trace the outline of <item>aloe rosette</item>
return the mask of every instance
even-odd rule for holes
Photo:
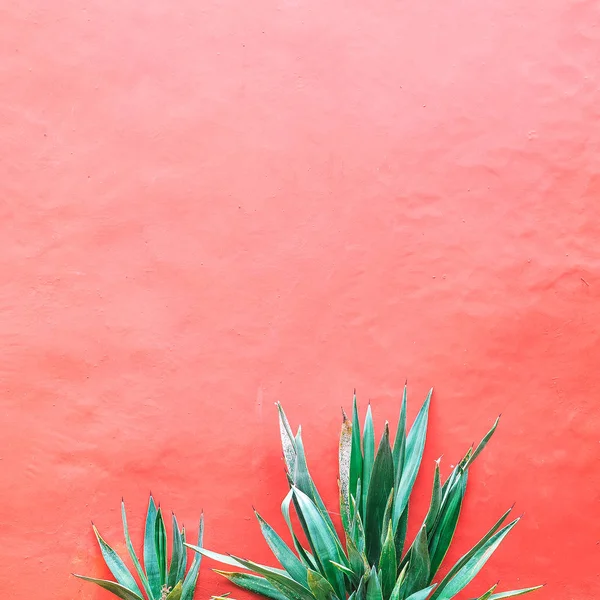
[[[129,534],[124,502],[120,503],[125,542],[129,555],[137,573],[141,587],[116,551],[102,538],[96,527],[92,525],[104,560],[116,581],[100,579],[74,574],[78,578],[92,582],[109,591],[122,600],[192,600],[198,577],[202,554],[196,553],[186,574],[187,559],[186,536],[184,526],[180,530],[175,514],[172,514],[172,527],[173,535],[170,562],[168,558],[167,538],[165,525],[161,508],[156,506],[154,499],[150,496],[145,524],[143,554],[143,567],[135,552]],[[200,521],[197,548],[201,548],[203,538],[204,522],[202,514]]]
[[[282,513],[289,529],[293,548],[256,512],[264,538],[282,568],[275,568],[231,555],[220,554],[191,545],[189,547],[201,554],[244,571],[216,571],[238,586],[275,600],[450,600],[465,588],[478,573],[502,541],[518,522],[519,518],[507,521],[512,509],[507,510],[492,527],[447,573],[437,584],[434,580],[454,536],[465,494],[469,469],[491,438],[498,424],[498,418],[477,447],[471,447],[442,484],[438,460],[435,465],[429,510],[413,542],[405,548],[410,496],[421,464],[425,443],[431,390],[422,406],[407,436],[406,431],[407,396],[405,386],[396,435],[392,445],[388,423],[376,451],[371,409],[369,405],[361,432],[355,394],[351,420],[344,413],[339,448],[339,473],[340,509],[343,540],[339,535],[309,473],[300,428],[294,436],[282,407],[278,404],[282,446],[290,489],[281,506]],[[477,600],[500,600],[530,592],[542,586],[495,593],[497,583]],[[309,546],[303,546],[290,518],[292,507]]]

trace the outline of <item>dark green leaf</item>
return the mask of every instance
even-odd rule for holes
[[[451,544],[457,525],[467,484],[467,473],[465,472],[458,476],[457,482],[449,493],[449,497],[447,502],[444,506],[437,526],[430,539],[431,571],[430,582],[437,572]]]
[[[430,569],[430,560],[428,551],[427,536],[425,525],[419,531],[411,548],[409,554],[409,565],[403,590],[404,597],[408,597],[415,592],[424,588],[428,585]]]
[[[498,425],[501,416],[498,416],[489,432],[483,438],[473,453],[469,458],[465,466],[466,469],[472,464],[485,447],[491,438],[495,431]]]
[[[387,534],[384,541],[379,562],[379,568],[381,572],[381,585],[383,597],[387,600],[390,596],[395,585],[397,572],[397,560],[396,556],[393,530],[391,521],[388,521],[388,525]]]
[[[441,480],[440,478],[439,461],[436,461],[430,506],[425,521],[425,523],[428,534],[432,532],[437,522],[441,506],[442,496]]]
[[[367,585],[366,594],[366,600],[383,600],[382,590],[379,579],[374,565],[371,571]]]
[[[394,478],[394,469],[392,453],[389,442],[389,428],[387,422],[384,431],[373,466],[367,498],[366,507],[365,537],[366,541],[366,554],[370,564],[373,565],[378,563],[381,551],[382,535],[382,526],[389,496],[393,488]]]
[[[166,531],[162,515],[162,511],[159,507],[157,514],[155,524],[155,541],[157,558],[159,570],[161,589],[166,584],[167,578],[167,550]]]
[[[388,527],[391,523],[393,526],[392,519],[392,509],[393,505],[394,489],[392,488],[390,492],[384,513],[382,524],[382,545],[384,541],[384,536],[387,536]]]
[[[405,564],[399,575],[397,579],[390,597],[390,600],[400,600],[401,596],[401,592],[404,587],[404,582],[406,577],[406,573],[408,568],[408,564]]]
[[[83,576],[74,574],[74,576],[86,581],[92,582],[109,591],[123,600],[142,600],[141,596],[116,582]]]
[[[395,533],[395,540],[396,554],[398,562],[402,554],[404,547],[406,537],[408,521],[409,507],[407,504],[399,520]]]

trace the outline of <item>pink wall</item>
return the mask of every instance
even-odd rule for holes
[[[380,433],[385,418],[395,419],[404,378],[409,378],[411,420],[430,385],[436,386],[424,469],[417,485],[413,526],[428,502],[433,460],[443,453],[443,473],[501,412],[505,413],[496,437],[474,468],[453,556],[458,557],[514,500],[527,515],[464,597],[472,597],[500,578],[503,590],[548,581],[538,600],[592,600],[600,592],[600,422],[598,399],[600,380],[600,2],[588,0],[338,1],[291,0],[5,1],[0,3],[0,236],[1,432],[0,588],[13,600],[109,599],[109,594],[70,577],[71,571],[106,576],[89,523],[91,517],[109,541],[122,548],[118,506],[125,495],[136,541],[149,489],[189,527],[205,507],[208,548],[269,560],[250,504],[278,527],[285,485],[273,401],[282,400],[293,424],[301,422],[314,476],[334,510],[339,406],[349,406],[354,385],[364,408],[371,399]],[[204,563],[197,598],[230,589]]]

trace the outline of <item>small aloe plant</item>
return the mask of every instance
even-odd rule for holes
[[[344,535],[342,541],[309,473],[300,428],[295,437],[283,410],[278,403],[281,438],[290,490],[280,507],[290,532],[294,550],[256,513],[264,538],[283,569],[274,568],[230,555],[225,555],[189,545],[195,551],[218,561],[250,572],[216,571],[238,586],[277,600],[450,600],[466,588],[519,519],[504,523],[512,509],[507,510],[474,547],[458,560],[438,584],[433,581],[453,539],[465,493],[469,468],[491,438],[498,424],[498,419],[476,448],[471,447],[442,485],[438,460],[435,465],[432,494],[429,510],[412,544],[405,548],[410,496],[420,467],[424,449],[431,391],[406,436],[407,399],[405,386],[396,436],[392,445],[387,422],[376,452],[371,407],[368,408],[362,434],[355,395],[351,421],[344,413],[339,450],[339,478],[341,523]],[[497,593],[495,584],[477,600],[500,600],[532,591],[542,586]],[[303,547],[290,517],[290,510],[293,505],[309,548]]]
[[[130,571],[119,556],[103,539],[92,523],[104,560],[117,582],[79,575],[75,576],[86,581],[90,581],[111,592],[122,600],[188,600],[192,600],[198,577],[201,555],[196,553],[186,576],[187,552],[185,545],[185,527],[180,529],[175,514],[172,514],[173,537],[171,559],[167,566],[167,536],[161,508],[156,506],[152,495],[150,495],[145,527],[143,554],[143,568],[135,552],[129,535],[124,502],[120,503],[125,541],[129,555],[134,565],[144,593]],[[199,527],[198,547],[202,547],[203,533],[203,515],[201,515]]]

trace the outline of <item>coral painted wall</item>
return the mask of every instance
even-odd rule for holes
[[[71,577],[71,571],[106,576],[89,521],[122,550],[119,501],[125,495],[134,539],[139,542],[148,491],[190,527],[205,508],[208,548],[270,560],[251,510],[252,503],[277,527],[284,526],[278,507],[286,490],[274,402],[281,399],[294,426],[301,422],[313,474],[331,508],[336,511],[336,456],[341,404],[349,407],[355,385],[363,411],[370,399],[380,434],[385,418],[395,421],[405,376],[409,379],[411,421],[429,386],[435,386],[428,443],[413,509],[413,530],[428,501],[434,459],[443,454],[443,473],[504,412],[496,437],[474,467],[452,558],[457,558],[514,500],[526,516],[464,596],[472,597],[500,578],[502,589],[548,582],[538,600],[588,600],[600,593],[600,62],[600,3],[592,0],[339,1],[287,0],[130,1],[6,0],[0,4],[0,235],[1,433],[0,588],[14,600],[109,600],[110,594]],[[205,561],[196,598],[230,590]]]

